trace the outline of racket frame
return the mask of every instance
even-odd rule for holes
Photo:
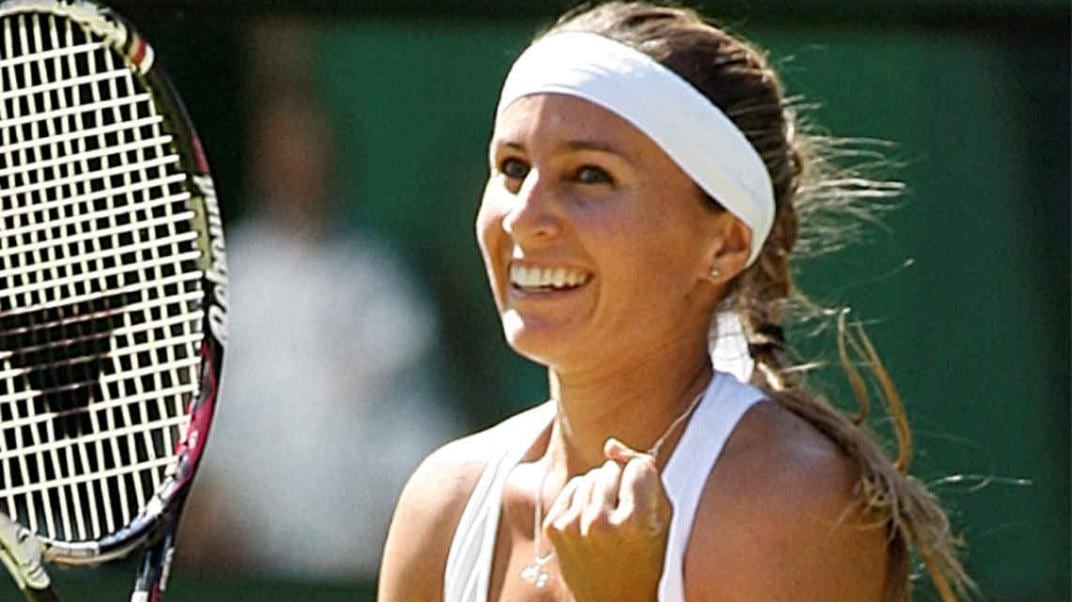
[[[221,218],[207,160],[184,105],[166,75],[157,67],[153,49],[128,21],[105,7],[85,0],[7,0],[0,4],[0,19],[21,14],[39,13],[69,19],[103,41],[121,56],[136,78],[141,80],[173,138],[171,144],[179,159],[180,171],[187,175],[186,189],[192,194],[187,206],[195,210],[194,225],[201,254],[199,265],[202,272],[203,307],[200,375],[200,390],[187,404],[188,423],[175,446],[175,461],[170,465],[163,481],[150,500],[128,524],[96,541],[59,541],[37,534],[31,534],[40,547],[39,554],[45,562],[71,566],[99,564],[124,557],[144,544],[160,540],[156,546],[150,546],[141,573],[155,574],[148,585],[153,600],[163,586],[174,541],[174,531],[206,444],[217,400],[224,348],[227,336],[227,267]],[[142,587],[143,575],[139,575],[135,598]]]

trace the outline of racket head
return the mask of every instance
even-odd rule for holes
[[[90,564],[124,556],[151,536],[181,507],[205,446],[215,406],[226,336],[226,260],[222,223],[207,160],[181,100],[157,64],[152,48],[125,19],[98,5],[78,0],[9,0],[0,4],[0,511],[34,533],[43,544],[45,560],[62,564]]]

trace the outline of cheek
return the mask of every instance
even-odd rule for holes
[[[617,256],[607,258],[610,263],[618,267],[615,275],[620,285],[628,290],[628,295],[637,300],[644,299],[644,304],[665,305],[679,302],[689,295],[704,272],[703,245],[694,225],[668,211],[647,212],[636,219],[626,221],[613,235],[616,244],[604,246],[608,249],[613,248]]]
[[[502,228],[503,213],[500,208],[501,204],[496,202],[493,194],[485,190],[475,221],[475,232],[491,287],[495,291],[497,287],[496,268],[496,261],[500,257],[505,234]]]
[[[486,262],[488,255],[488,251],[497,235],[496,230],[501,230],[501,216],[496,209],[494,200],[486,187],[477,212],[474,225],[477,241]]]

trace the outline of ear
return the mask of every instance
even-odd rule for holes
[[[752,234],[751,229],[740,220],[731,214],[727,212],[719,216],[719,222],[717,226],[721,243],[714,246],[710,260],[709,271],[706,278],[713,284],[722,285],[734,278],[747,267],[747,263],[750,255]]]

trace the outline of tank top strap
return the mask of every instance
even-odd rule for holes
[[[511,470],[516,466],[554,415],[554,402],[548,402],[508,420],[516,424],[502,424],[498,429],[500,435],[491,443],[493,456],[485,467],[471,493],[456,528],[449,550],[444,575],[443,602],[486,602],[488,593],[504,489]]]
[[[689,421],[662,474],[662,480],[673,509],[673,514],[669,531],[663,572],[659,586],[659,602],[684,602],[684,558],[701,494],[727,440],[741,418],[753,404],[766,398],[765,393],[756,387],[742,383],[732,376],[722,372],[715,372],[704,398]]]

